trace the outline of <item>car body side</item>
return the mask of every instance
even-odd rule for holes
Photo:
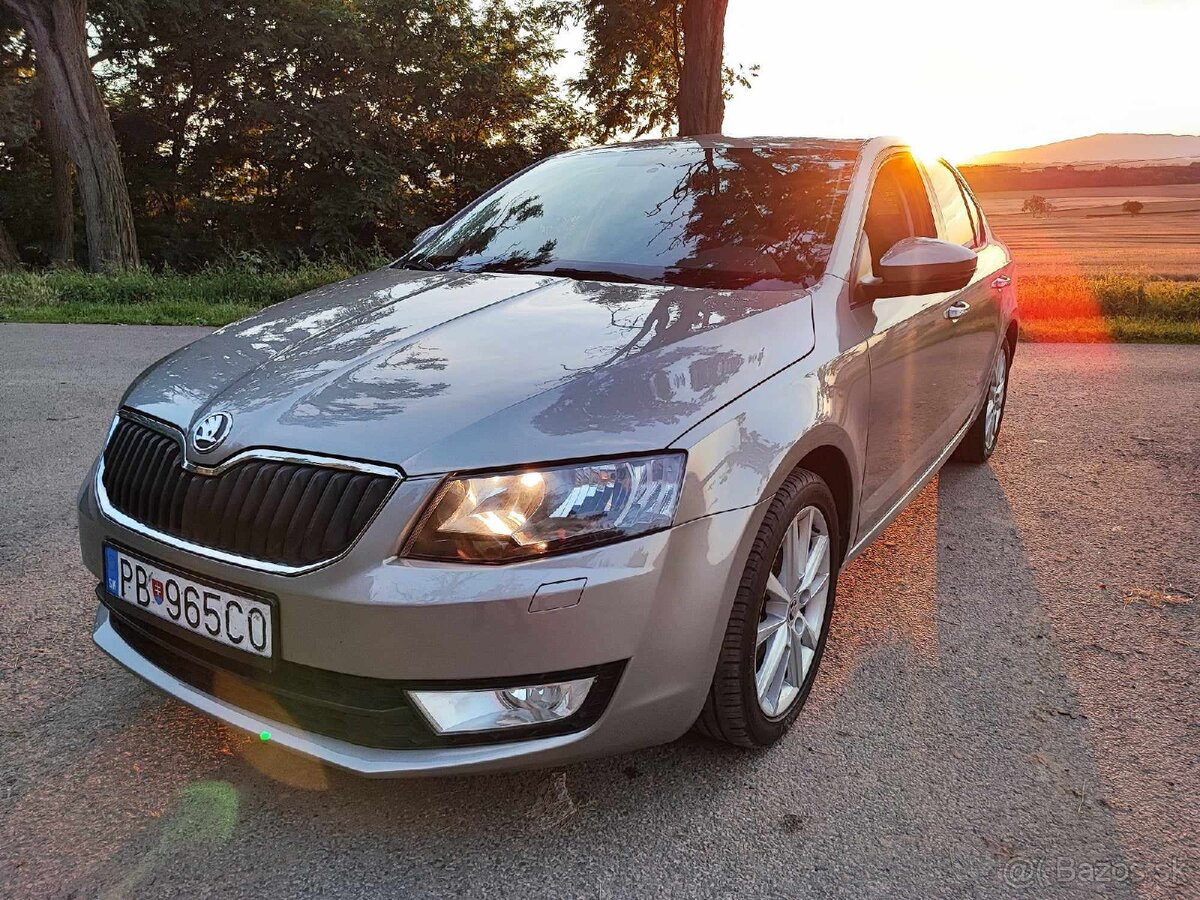
[[[703,704],[734,595],[766,508],[785,477],[799,464],[814,469],[831,484],[839,505],[843,565],[868,544],[949,454],[984,401],[983,366],[972,408],[951,428],[950,439],[913,464],[917,473],[896,496],[877,500],[864,515],[863,494],[873,419],[880,413],[872,393],[872,354],[886,349],[888,330],[855,295],[856,259],[874,175],[891,154],[909,152],[900,140],[881,138],[868,142],[859,154],[824,278],[795,302],[753,316],[760,340],[781,343],[773,358],[793,356],[658,448],[686,450],[688,468],[673,528],[592,550],[496,567],[448,565],[396,558],[398,550],[447,469],[407,464],[408,475],[351,551],[333,566],[304,574],[290,590],[282,637],[288,660],[369,677],[444,680],[517,676],[627,659],[628,664],[608,711],[587,731],[515,743],[396,752],[353,746],[290,726],[283,715],[272,724],[277,743],[367,775],[422,774],[551,764],[673,740],[693,723]],[[81,543],[87,567],[102,578],[101,546],[115,540],[182,568],[270,594],[281,590],[278,577],[181,552],[108,522],[98,509],[92,470],[80,495]],[[96,642],[139,675],[198,708],[252,732],[262,723],[226,699],[201,693],[169,677],[129,651],[114,634],[100,606]],[[531,613],[530,599],[539,589],[587,578],[583,601],[549,613]],[[1012,335],[1016,320],[1015,291],[1000,292],[993,321],[976,325],[995,352]],[[988,254],[976,283],[1011,265],[1007,252],[989,233]],[[402,654],[395,651],[398,622],[406,635]],[[500,443],[516,446],[526,437],[517,432]],[[552,441],[546,462],[563,458]],[[949,294],[930,302],[942,306],[954,301]],[[738,351],[753,357],[752,339]]]

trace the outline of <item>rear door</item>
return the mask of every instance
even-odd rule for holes
[[[1001,295],[1009,277],[1005,270],[1008,260],[1006,249],[991,239],[978,207],[960,175],[945,161],[924,163],[932,191],[939,222],[939,238],[974,249],[978,256],[978,264],[971,282],[955,296],[947,309],[953,323],[950,347],[958,371],[954,418],[958,426],[965,424],[983,395],[1001,336]]]
[[[869,299],[855,297],[853,312],[869,336],[870,386],[869,422],[861,501],[860,534],[884,519],[950,442],[963,421],[956,420],[963,390],[960,381],[960,364],[950,344],[958,335],[956,323],[945,316],[945,309],[956,298],[951,291],[929,294]],[[908,237],[937,237],[937,227],[924,180],[910,153],[889,155],[877,172],[868,204],[865,226],[859,239],[856,281],[878,274],[879,259],[897,242]]]

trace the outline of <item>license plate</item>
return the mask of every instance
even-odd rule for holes
[[[109,594],[200,637],[262,657],[272,657],[273,608],[265,602],[197,581],[127,553],[107,544],[104,549],[106,588]]]

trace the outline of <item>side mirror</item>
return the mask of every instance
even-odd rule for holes
[[[978,264],[977,254],[967,247],[932,238],[917,237],[900,240],[882,256],[879,268],[881,276],[864,279],[858,284],[861,295],[866,299],[929,294],[959,290],[969,284]]]

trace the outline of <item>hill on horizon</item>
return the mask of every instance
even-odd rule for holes
[[[1013,165],[1040,166],[1068,164],[1135,162],[1167,162],[1184,163],[1200,159],[1200,135],[1105,133],[1050,143],[1032,147],[986,153],[971,159],[967,165]]]

